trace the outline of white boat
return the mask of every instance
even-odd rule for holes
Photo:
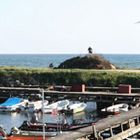
[[[128,106],[129,108],[128,104],[122,103],[123,104],[118,104],[110,106],[106,108],[102,109],[101,110],[102,113],[113,114],[111,115],[119,114],[119,113],[128,111]]]
[[[27,102],[25,106],[20,106],[21,111],[27,111],[27,112],[38,112],[38,111],[41,111],[42,108],[42,106],[44,104],[45,107],[48,104],[48,101],[46,100],[44,101],[44,103],[42,102],[42,100],[38,100],[38,101],[29,101],[28,103]],[[43,103],[43,104],[42,103]]]
[[[80,103],[82,102],[78,103],[73,103],[66,107],[68,108],[65,110],[69,112],[70,111],[72,113],[76,113],[84,111],[87,106],[86,103]]]
[[[8,98],[4,103],[0,104],[0,111],[9,112],[16,111],[19,107],[19,106],[23,105],[21,106],[25,106],[25,104],[29,101],[21,98],[15,97],[10,97],[12,98]]]
[[[46,106],[44,106],[44,113],[55,113],[58,114],[56,113],[62,110],[66,109],[70,102],[68,101],[70,100],[60,100],[62,101],[58,101],[54,103],[50,104]]]

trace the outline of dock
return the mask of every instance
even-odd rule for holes
[[[121,114],[106,118],[102,119],[95,123],[90,126],[76,130],[73,132],[69,132],[65,134],[60,135],[53,138],[49,138],[49,140],[76,140],[76,139],[88,136],[93,135],[93,137],[92,139],[98,140],[102,140],[101,133],[102,133],[109,130],[110,132],[111,133],[112,133],[110,138],[107,138],[107,140],[122,140],[140,131],[140,108],[136,108],[136,109],[131,110],[127,112],[121,113]],[[113,129],[119,128],[120,126],[120,133],[116,134],[113,134]],[[93,131],[95,131],[94,128],[96,129],[96,132]],[[125,127],[128,126],[128,128]],[[92,134],[95,133],[97,134]]]

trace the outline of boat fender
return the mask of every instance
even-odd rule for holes
[[[12,127],[11,129],[11,133],[14,134],[18,134],[19,133],[19,129],[16,127]]]

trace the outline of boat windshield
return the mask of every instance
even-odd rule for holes
[[[119,108],[126,108],[128,106],[124,104],[125,105],[123,105]]]
[[[67,105],[68,102],[66,101],[60,101],[58,104],[58,106],[62,107],[66,105]]]

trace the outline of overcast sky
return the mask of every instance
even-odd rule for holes
[[[87,49],[90,45],[92,47],[95,53],[140,53],[140,24],[134,24],[138,21],[140,21],[140,0],[0,0],[0,53],[66,53],[87,53]]]

